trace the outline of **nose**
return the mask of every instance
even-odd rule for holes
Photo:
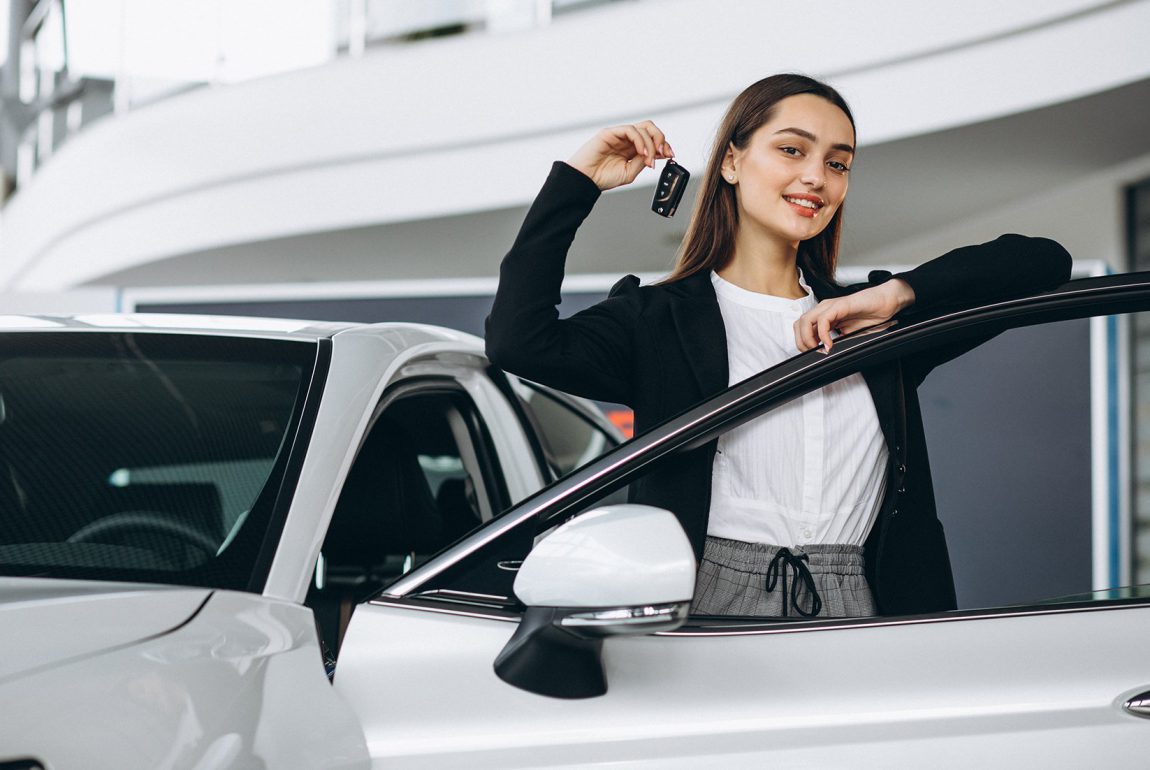
[[[820,189],[824,186],[825,180],[825,168],[821,161],[815,161],[813,160],[805,166],[800,177],[800,182],[814,189]]]

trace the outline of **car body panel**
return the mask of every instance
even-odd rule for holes
[[[78,660],[165,634],[184,623],[198,611],[211,592],[205,589],[84,581],[0,577],[0,648],[6,652],[0,660],[0,684],[33,674],[40,669]],[[61,629],[82,629],[81,633],[61,633]]]
[[[1150,750],[1150,723],[1122,711],[1124,698],[1150,687],[1150,665],[1142,651],[1143,632],[1150,624],[1149,607],[1129,607],[994,618],[925,622],[827,623],[821,628],[720,633],[680,631],[665,635],[610,638],[603,654],[610,684],[606,695],[578,702],[544,697],[510,688],[492,673],[489,663],[516,626],[502,618],[379,603],[364,606],[353,618],[334,687],[362,718],[374,767],[548,768],[620,763],[636,767],[753,767],[964,768],[975,766],[1067,768],[1114,766]]]
[[[216,591],[191,620],[170,632],[108,649],[97,655],[60,662],[3,685],[4,717],[0,722],[0,757],[19,746],[20,755],[42,757],[53,770],[91,770],[99,768],[192,768],[265,767],[356,768],[367,766],[362,735],[354,715],[332,689],[325,676],[310,611],[299,606],[239,592]],[[160,588],[152,593],[158,598],[173,592]]]

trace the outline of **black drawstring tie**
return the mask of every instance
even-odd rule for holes
[[[794,580],[790,585],[789,596],[790,604],[801,616],[812,617],[817,616],[821,610],[822,603],[813,578],[805,562],[809,561],[809,557],[806,553],[795,555],[787,548],[783,547],[779,549],[770,563],[767,571],[766,586],[767,593],[773,591],[781,574],[782,580],[782,617],[788,617],[788,567],[794,574]],[[804,585],[811,597],[811,611],[805,611],[799,606],[798,597]]]

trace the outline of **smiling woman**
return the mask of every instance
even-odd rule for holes
[[[1008,234],[985,245],[962,247],[899,275],[876,271],[866,285],[842,286],[834,281],[844,204],[855,150],[854,122],[847,104],[832,87],[802,75],[776,75],[754,83],[734,99],[719,127],[678,263],[663,282],[642,288],[633,275],[619,281],[608,300],[561,321],[556,310],[567,248],[601,192],[628,183],[674,153],[665,133],[651,121],[602,129],[565,163],[556,163],[500,270],[500,285],[487,324],[487,352],[493,361],[520,376],[580,395],[633,407],[637,433],[799,352],[820,348],[831,353],[835,336],[882,323],[897,315],[926,313],[1049,289],[1069,279],[1070,256],[1054,241]],[[915,388],[932,368],[978,343],[906,359],[833,382],[763,419],[734,429],[630,486],[629,499],[675,512],[701,561],[692,610],[704,614],[843,616],[939,611],[955,608],[953,579],[935,507]],[[911,526],[887,527],[894,511],[912,507]]]

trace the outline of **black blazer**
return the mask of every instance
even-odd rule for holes
[[[601,193],[588,177],[558,161],[527,215],[517,239],[501,264],[499,286],[486,326],[487,354],[493,363],[520,376],[577,395],[632,406],[637,434],[728,386],[728,364],[725,329],[709,274],[704,272],[670,284],[640,286],[637,278],[629,275],[617,283],[606,300],[561,321],[557,315],[566,256],[577,229]],[[898,614],[940,611],[956,607],[954,585],[942,529],[936,511],[916,387],[933,367],[962,351],[945,351],[908,357],[897,365],[864,371],[891,457],[884,502],[865,547],[868,578],[881,614]],[[914,312],[921,312],[1026,294],[1057,286],[1069,278],[1071,257],[1059,244],[1046,239],[1007,234],[989,243],[957,249],[898,276],[915,289]],[[679,518],[698,556],[702,554],[710,505],[712,465],[716,442],[673,457],[630,487],[630,500],[671,510]],[[872,271],[869,283],[845,287],[818,281],[812,269],[803,271],[818,300],[843,295],[890,279],[887,271]]]

